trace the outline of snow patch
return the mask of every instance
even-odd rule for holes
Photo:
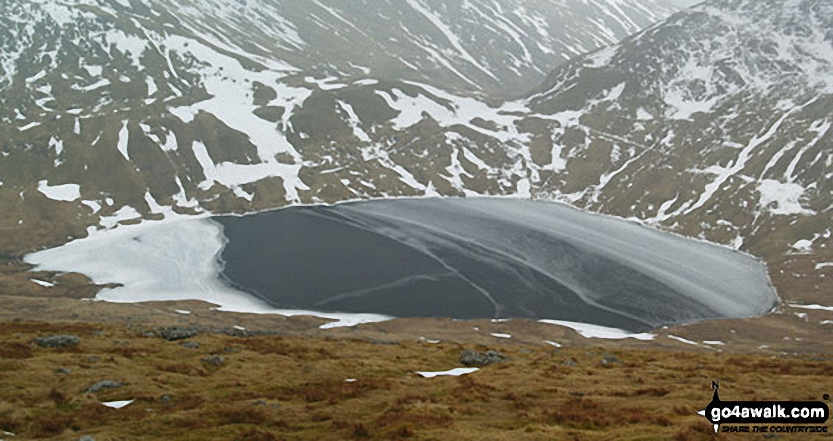
[[[134,402],[134,400],[126,400],[122,401],[102,402],[101,404],[107,407],[115,409],[120,409]]]
[[[589,338],[614,339],[619,339],[632,338],[645,341],[654,339],[656,335],[648,333],[631,333],[621,329],[583,323],[558,320],[543,319],[538,322],[557,325],[571,328],[584,337]]]
[[[53,186],[49,186],[47,180],[41,180],[38,184],[38,191],[45,195],[47,198],[58,201],[70,202],[78,200],[80,197],[80,186],[77,184],[65,184]]]
[[[794,214],[809,215],[816,214],[811,210],[803,208],[800,203],[800,198],[804,195],[805,188],[798,184],[794,183],[782,183],[778,181],[770,179],[764,179],[758,183],[758,190],[760,194],[759,202],[761,207],[765,207],[770,212],[776,215],[790,215]],[[774,207],[769,206],[774,203]]]
[[[480,369],[472,367],[473,368],[455,368],[450,370],[444,371],[434,372],[426,371],[417,372],[415,373],[425,378],[431,378],[439,376],[459,376],[472,373],[477,371]]]

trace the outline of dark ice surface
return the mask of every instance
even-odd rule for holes
[[[224,280],[237,288],[251,293],[280,308],[340,312],[373,313],[402,317],[509,318],[554,319],[588,323],[639,332],[664,325],[716,318],[747,317],[765,314],[778,300],[767,278],[764,266],[749,256],[723,247],[683,238],[623,220],[586,213],[560,204],[508,198],[474,198],[470,199],[399,199],[348,203],[332,206],[294,207],[244,216],[224,216],[212,218],[222,225],[228,242],[221,253]]]

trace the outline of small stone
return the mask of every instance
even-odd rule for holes
[[[64,367],[60,367],[56,369],[55,369],[53,373],[66,375],[71,373],[71,369]]]
[[[472,350],[464,350],[460,356],[460,363],[467,366],[484,366],[495,363],[504,362],[507,358],[501,354],[493,350],[489,350],[484,353],[477,352]]]
[[[80,337],[73,335],[54,335],[52,336],[35,338],[33,342],[39,346],[46,348],[52,348],[75,347],[80,341]]]
[[[185,348],[193,349],[197,349],[201,346],[198,342],[188,341],[187,342],[183,342],[178,345]]]
[[[600,362],[604,365],[617,364],[621,364],[622,363],[620,359],[614,356],[605,356]]]
[[[89,387],[86,391],[88,393],[95,393],[107,389],[117,389],[122,387],[125,385],[122,383],[110,380],[103,380]]]
[[[215,366],[221,366],[224,362],[224,357],[220,356],[209,356],[211,357],[206,357],[201,360],[202,362]]]
[[[173,327],[169,328],[164,328],[159,331],[159,335],[166,340],[170,341],[174,341],[187,339],[195,336],[199,333],[196,330],[188,328]]]
[[[79,437],[78,440],[79,441],[95,441],[95,440],[92,436],[86,435]]]

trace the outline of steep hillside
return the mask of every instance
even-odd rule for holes
[[[813,280],[822,281],[825,255],[829,257],[833,244],[831,214],[833,207],[833,133],[829,130],[833,121],[833,6],[830,2],[769,0],[763,1],[709,1],[678,14],[616,45],[573,61],[552,72],[547,82],[525,102],[534,114],[526,123],[548,126],[540,147],[532,146],[532,154],[546,170],[537,189],[539,196],[558,198],[593,210],[636,218],[687,235],[727,244],[770,258],[783,254],[817,254],[818,271],[809,271]]]
[[[513,127],[520,114],[509,115],[463,94],[516,92],[542,78],[547,66],[612,42],[671,12],[662,2],[651,0],[570,1],[522,3],[516,1],[437,3],[414,0],[399,3],[214,1],[172,2],[125,0],[2,2],[0,62],[0,143],[0,200],[5,208],[0,227],[8,235],[1,251],[18,253],[34,244],[58,243],[83,234],[87,226],[111,227],[118,222],[161,217],[173,209],[180,213],[245,211],[285,205],[378,196],[515,192],[515,183],[524,177],[525,138]],[[463,136],[446,130],[461,132],[491,161],[489,167],[458,142]]]
[[[824,2],[712,0],[676,14],[617,44],[561,65],[550,74],[544,84],[523,99],[501,103],[487,97],[489,74],[504,78],[498,66],[521,66],[474,49],[492,51],[497,43],[469,45],[468,32],[439,20],[454,16],[414,0],[398,5],[403,22],[382,29],[428,29],[408,44],[442,36],[448,45],[438,66],[450,66],[477,85],[467,92],[458,75],[420,65],[413,75],[361,60],[381,60],[363,45],[338,46],[332,36],[353,35],[344,29],[314,38],[307,34],[315,25],[295,23],[291,6],[278,10],[251,2],[187,4],[177,9],[160,2],[86,0],[71,3],[41,0],[25,4],[4,4],[0,86],[0,156],[1,253],[11,258],[37,247],[59,244],[95,229],[177,214],[244,212],[296,203],[319,203],[371,197],[506,194],[558,200],[751,252],[769,262],[774,283],[789,300],[823,302],[833,255],[831,112],[833,84],[833,5]],[[300,14],[298,20],[326,19],[366,36],[375,24],[353,28],[335,3],[314,14]],[[419,51],[386,46],[384,53],[420,62]],[[592,11],[629,10],[623,0],[609,1]],[[481,36],[503,28],[480,16]],[[377,31],[372,39],[386,45],[401,38]],[[460,11],[488,10],[484,3],[464,2]],[[573,39],[551,34],[550,50]],[[385,3],[372,11],[397,18]],[[340,60],[360,66],[350,71]],[[243,27],[244,15],[254,23]]]

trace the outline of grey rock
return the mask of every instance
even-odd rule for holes
[[[197,330],[189,328],[173,327],[168,328],[164,328],[159,330],[159,335],[166,340],[171,341],[175,341],[187,339],[195,336],[199,333]]]
[[[89,387],[86,391],[88,393],[94,393],[98,392],[102,390],[111,389],[116,389],[120,388],[124,386],[124,384],[116,381],[108,380],[103,380]]]
[[[483,353],[471,350],[464,350],[460,356],[460,363],[467,366],[485,366],[490,364],[502,362],[507,360],[507,358],[501,354],[493,350],[489,350]]]
[[[183,342],[178,345],[185,348],[193,349],[197,349],[201,346],[198,342],[188,341],[187,342]]]
[[[56,348],[75,347],[80,341],[80,337],[73,335],[54,335],[52,336],[35,338],[33,342],[39,346],[46,348]]]
[[[66,375],[71,373],[71,369],[64,367],[60,367],[56,369],[55,369],[53,373]]]
[[[224,358],[225,357],[213,355],[215,356],[204,357],[201,361],[207,364],[215,366],[220,366],[224,364]]]
[[[602,358],[601,363],[601,364],[606,365],[617,364],[621,364],[622,362],[618,357],[612,356],[606,356]]]
[[[92,436],[86,435],[79,437],[78,440],[79,441],[95,441],[95,440]]]

